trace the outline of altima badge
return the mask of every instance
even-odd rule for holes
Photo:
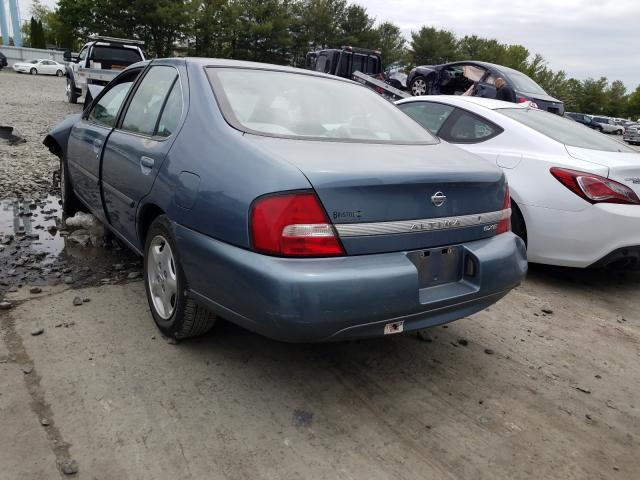
[[[442,206],[445,202],[447,197],[440,191],[439,191],[435,193],[435,194],[431,196],[431,200],[434,206],[438,207]]]

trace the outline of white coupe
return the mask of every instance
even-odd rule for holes
[[[12,68],[19,73],[29,73],[33,75],[44,74],[55,75],[59,77],[63,76],[65,72],[65,65],[49,59],[36,59],[26,62],[18,62],[13,64]]]
[[[480,156],[503,168],[508,180],[512,199],[512,230],[527,242],[529,262],[576,267],[620,266],[640,270],[640,154],[623,143],[566,118],[539,110],[528,104],[514,104],[490,99],[460,96],[423,96],[399,100],[396,105],[424,127],[444,140]]]

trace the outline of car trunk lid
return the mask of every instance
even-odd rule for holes
[[[501,171],[483,160],[448,144],[426,145],[403,145],[297,140],[244,135],[251,141],[258,143],[264,151],[297,166],[310,182],[338,233],[348,254],[360,254],[419,249],[464,242],[495,235],[496,216],[477,215],[502,211],[505,193],[505,181]]]

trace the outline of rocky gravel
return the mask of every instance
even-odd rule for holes
[[[10,144],[6,141],[0,139],[0,198],[14,196],[18,198],[32,197],[41,198],[51,192],[53,174],[59,167],[59,160],[41,143],[49,129],[67,116],[81,111],[81,105],[73,105],[66,102],[65,91],[65,78],[22,75],[3,69],[0,73],[0,91],[2,95],[0,106],[0,125],[13,127],[13,133],[23,138],[25,142]]]
[[[63,282],[75,286],[92,285],[106,278],[109,283],[127,279],[128,273],[140,271],[141,263],[130,251],[105,236],[101,226],[81,221],[78,225],[67,225],[62,216],[57,183],[59,160],[41,143],[49,130],[67,116],[81,111],[82,106],[69,104],[65,96],[65,78],[23,75],[4,69],[0,73],[0,205],[0,301],[7,290],[15,290],[26,284],[45,284]],[[125,266],[120,269],[111,268],[115,264]]]

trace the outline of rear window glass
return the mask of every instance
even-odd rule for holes
[[[289,72],[234,68],[208,68],[207,70],[225,118],[235,128],[246,132],[290,138],[387,143],[437,143],[436,139],[393,105],[368,89],[352,82]]]
[[[565,145],[582,148],[613,152],[636,152],[622,143],[612,139],[607,136],[576,122],[554,114],[535,109],[514,108],[510,109],[501,109],[497,111]]]
[[[317,59],[316,66],[315,70],[325,73],[331,73],[332,69],[332,56],[325,54],[320,54]]]
[[[532,93],[536,94],[547,95],[543,88],[538,85],[537,83],[527,76],[521,73],[514,70],[507,71],[508,76],[507,80],[509,80],[515,90],[528,93]]]
[[[102,46],[95,46],[92,51],[91,59],[98,62],[102,62],[115,65],[127,66],[137,62],[142,61],[142,58],[137,50],[118,47]]]

